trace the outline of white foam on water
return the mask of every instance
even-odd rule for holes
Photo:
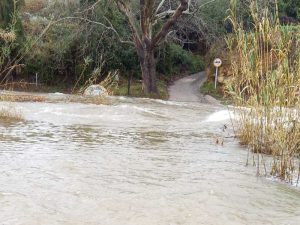
[[[128,97],[122,96],[116,96],[118,97],[114,96],[114,98],[116,98],[120,100],[128,100]]]
[[[204,122],[216,122],[228,120],[232,119],[234,116],[233,112],[228,110],[223,110],[216,112],[209,116]]]
[[[167,100],[155,99],[148,99],[154,102],[166,105],[169,105],[173,106],[171,105],[178,106],[183,106],[184,104],[180,102],[171,101]]]
[[[276,182],[282,184],[288,184],[295,188],[300,190],[300,184],[298,178],[298,174],[296,173],[293,174],[293,179],[290,183],[282,180],[282,179],[279,178],[275,176],[272,176],[266,177],[266,179],[272,181],[272,182]]]
[[[54,95],[65,95],[65,94],[60,92],[57,92],[49,94],[52,95],[50,94]]]
[[[154,112],[149,109],[142,107],[133,106],[133,109],[137,110],[137,111],[145,113],[150,114],[157,116],[163,116],[161,114]]]

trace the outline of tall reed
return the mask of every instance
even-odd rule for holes
[[[251,1],[249,8],[251,12],[253,24],[251,29],[247,30],[243,27],[242,22],[237,20],[236,11],[236,1],[232,0],[229,20],[233,25],[234,34],[227,38],[227,42],[231,57],[233,74],[231,82],[227,85],[227,91],[233,98],[236,106],[237,124],[240,139],[243,144],[248,145],[251,151],[256,154],[253,161],[257,167],[257,173],[261,175],[261,171],[289,182],[299,182],[299,178],[300,166],[299,162],[300,148],[300,104],[299,100],[300,96],[300,26],[281,26],[278,17],[278,11],[277,6],[273,13],[267,8],[263,9],[259,9],[255,0]],[[272,160],[267,164],[265,160],[264,154],[272,155]]]

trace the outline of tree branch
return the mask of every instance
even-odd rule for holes
[[[154,16],[154,10],[155,0],[140,0],[140,14],[141,18],[140,23],[142,34],[142,39],[146,45],[150,46],[151,45],[152,27],[152,20]]]
[[[161,0],[161,1],[158,6],[155,12],[155,15],[158,14],[158,13],[160,9],[164,4],[166,0]]]
[[[138,29],[136,27],[130,11],[126,4],[123,0],[113,0],[115,1],[118,8],[126,17],[129,25],[130,29],[131,30],[133,39],[136,46],[140,47],[142,46],[141,39],[138,33]]]
[[[180,5],[179,6],[175,11],[173,15],[163,26],[157,35],[153,38],[152,43],[152,47],[154,47],[160,43],[163,38],[165,38],[169,30],[174,24],[176,21],[183,13],[185,11],[188,9],[188,0],[178,0],[180,1]]]
[[[119,34],[108,19],[105,16],[104,19],[111,25],[109,26],[108,26],[100,22],[94,21],[86,18],[80,17],[65,17],[63,18],[62,18],[53,22],[53,24],[58,23],[64,20],[74,19],[81,20],[86,22],[91,23],[102,26],[103,27],[108,30],[110,30],[114,32],[117,36],[119,40],[121,43],[134,44],[132,41],[126,41],[122,40]]]
[[[171,15],[175,13],[177,11],[175,10],[169,9],[169,10],[162,12],[158,14],[156,14],[156,18],[158,19],[162,19],[169,15]],[[190,14],[192,13],[187,10],[182,13],[183,14]]]
[[[96,2],[89,7],[82,11],[76,13],[81,14],[88,12],[89,11],[93,11],[96,7],[101,1],[102,0],[97,0]]]

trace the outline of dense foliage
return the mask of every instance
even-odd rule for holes
[[[10,23],[11,19],[11,15],[13,11],[14,7],[14,2],[10,0],[2,0],[0,3],[0,27],[5,27]]]
[[[69,84],[73,84],[79,80],[79,83],[84,84],[101,66],[101,74],[99,74],[98,80],[103,79],[108,72],[116,69],[125,80],[129,77],[140,80],[141,76],[136,50],[133,46],[127,43],[131,38],[126,20],[115,7],[108,1],[103,1],[92,9],[80,15],[80,19],[76,18],[63,20],[53,26],[48,30],[46,35],[38,42],[30,53],[25,59],[26,68],[25,73],[25,77],[33,79],[37,72],[41,80],[48,85]],[[195,72],[204,69],[204,63],[201,57],[193,54],[188,50],[170,40],[162,44],[156,51],[157,61],[158,62],[157,69],[160,78],[168,79],[172,79],[172,76],[185,71]],[[25,21],[25,27],[28,40],[34,40],[37,34],[41,33],[50,21],[48,19],[50,14],[58,19],[62,17],[78,17],[77,12],[84,11],[92,1],[81,1],[81,5],[66,5],[58,3],[52,5],[42,11],[38,11]]]
[[[19,58],[19,50],[20,52],[23,44],[24,36],[22,22],[18,14],[18,10],[21,5],[23,5],[24,1],[4,0],[0,2],[0,84],[11,79],[13,74],[20,70],[20,66],[16,65]]]
[[[26,5],[19,14],[14,10],[25,2],[20,0],[16,6],[14,0],[0,0],[0,28],[7,31],[7,35],[16,35],[14,42],[0,42],[2,48],[1,58],[6,57],[6,63],[12,54],[19,55],[22,60],[17,63],[23,65],[21,73],[12,72],[17,80],[33,81],[37,73],[41,83],[48,85],[60,85],[72,87],[76,83],[83,84],[97,73],[97,81],[101,81],[111,71],[119,71],[121,78],[125,79],[132,78],[138,80],[142,79],[136,49],[127,42],[131,40],[130,30],[126,19],[110,0],[104,0],[95,7],[89,8],[96,0],[81,0],[79,4],[75,2],[67,4],[56,1],[51,2],[40,0],[25,0]],[[155,51],[159,79],[170,80],[176,75],[183,73],[194,73],[204,68],[204,56],[212,44],[221,41],[226,34],[232,32],[232,27],[225,19],[228,15],[228,0],[193,0],[190,9],[193,13],[183,16],[174,26],[174,31],[169,34],[164,42]],[[281,0],[279,4],[280,15],[292,16],[294,19],[299,17],[299,1]],[[251,30],[251,14],[248,9],[249,0],[237,0],[237,13],[240,20]],[[178,1],[172,0],[166,8],[177,5]],[[266,5],[266,1],[257,1],[261,8]],[[159,30],[160,23],[154,28]],[[272,2],[267,3],[272,6]]]
[[[282,16],[286,16],[291,17],[295,19],[300,19],[300,1],[294,0],[280,0],[279,3],[279,7],[281,15]]]

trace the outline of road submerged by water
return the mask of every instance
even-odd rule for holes
[[[220,105],[220,102],[212,97],[207,95],[204,95],[200,93],[200,88],[204,83],[207,79],[206,73],[204,72],[199,72],[201,73],[194,74],[175,81],[173,85],[169,87],[169,99],[170,101],[183,102],[195,102],[207,104]]]
[[[0,123],[0,225],[166,225],[255,225],[259,224],[274,225],[300,225],[300,192],[295,188],[260,177],[255,176],[256,169],[250,166],[245,167],[248,152],[241,148],[235,139],[229,137],[233,135],[230,130],[224,130],[224,125],[230,126],[228,110],[224,106],[203,103],[201,95],[178,99],[179,94],[171,91],[185,84],[184,90],[189,91],[189,82],[195,83],[192,77],[176,82],[179,86],[170,88],[172,101],[115,97],[110,105],[100,105],[65,102],[49,103],[18,103],[0,102],[0,107],[13,107],[22,112],[26,120],[19,123]],[[216,144],[216,138],[223,138],[224,146]]]

